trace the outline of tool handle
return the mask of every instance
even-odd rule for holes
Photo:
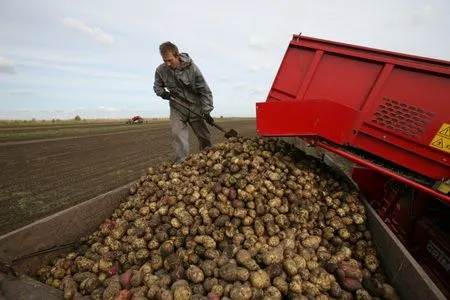
[[[185,108],[190,112],[195,115],[205,120],[206,121],[205,117],[202,115],[192,110],[185,104],[180,100],[172,96],[171,97],[170,101],[172,101],[177,104]],[[208,123],[210,125],[215,127],[223,132],[225,132],[225,130],[214,122],[212,124]]]

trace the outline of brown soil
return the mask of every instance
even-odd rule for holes
[[[1,167],[0,180],[0,235],[4,234],[52,214],[138,179],[144,174],[147,168],[165,161],[170,161],[174,159],[171,147],[170,126],[167,121],[158,126],[154,126],[138,130],[83,136],[15,142],[11,142],[0,144],[0,163]],[[239,120],[223,121],[218,124],[228,129],[233,127],[243,136],[253,137],[257,135],[255,120]],[[212,128],[213,144],[225,141],[222,132]],[[197,142],[191,131],[190,143],[192,153],[197,151]]]

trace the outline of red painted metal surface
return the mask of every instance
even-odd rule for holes
[[[428,146],[444,123],[450,124],[450,62],[317,39],[309,37],[294,35],[285,54],[265,102],[257,103],[257,130],[261,136],[316,136],[340,145],[354,147],[368,152],[438,181],[450,178],[450,153]]]
[[[315,144],[325,149],[335,153],[348,159],[353,161],[362,166],[367,167],[380,173],[386,175],[403,183],[418,189],[425,192],[431,196],[438,198],[449,204],[450,204],[450,195],[445,195],[428,187],[394,172],[373,163],[367,160],[361,158],[350,153],[329,145],[325,143],[319,141]]]

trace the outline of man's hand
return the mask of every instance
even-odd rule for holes
[[[210,115],[209,113],[204,113],[203,116],[205,120],[208,124],[212,125],[214,124],[214,120]]]
[[[171,98],[171,93],[169,91],[165,90],[161,95],[162,98],[166,100],[170,100]]]

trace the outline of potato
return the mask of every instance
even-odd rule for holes
[[[283,248],[279,246],[268,250],[263,251],[262,255],[262,259],[265,264],[268,265],[279,263],[282,263],[283,259]]]
[[[392,286],[386,283],[383,283],[382,285],[383,287],[382,294],[385,299],[390,300],[398,300],[400,299],[395,290]]]
[[[269,299],[275,299],[273,300],[279,299],[281,300],[282,298],[282,293],[274,286],[269,286],[264,293],[264,298]]]
[[[129,298],[170,299],[322,299],[368,299],[372,297],[395,298],[395,291],[389,286],[382,286],[387,278],[382,278],[378,258],[368,229],[365,208],[352,186],[343,182],[321,162],[301,153],[280,140],[242,138],[238,137],[193,154],[181,163],[165,163],[149,169],[147,174],[138,180],[124,201],[118,205],[111,217],[104,221],[97,231],[83,238],[83,249],[63,258],[55,259],[48,268],[42,268],[37,277],[45,283],[67,291],[66,298],[81,297],[81,293],[94,299]]]
[[[344,272],[345,276],[346,277],[355,279],[359,281],[360,282],[362,282],[363,275],[361,269],[358,268],[358,267],[350,265],[350,264],[345,261],[343,261],[339,263],[339,268]]]
[[[264,269],[266,271],[270,278],[274,278],[282,275],[283,273],[283,265],[280,263],[276,263],[278,264],[273,264]]]
[[[246,286],[234,286],[230,291],[230,298],[233,300],[247,300],[252,298],[252,291],[250,287]]]
[[[163,300],[174,300],[174,297],[173,292],[170,291],[162,287],[158,293],[158,299]]]
[[[352,292],[354,292],[359,289],[362,289],[362,286],[360,282],[355,279],[349,278],[345,278],[340,282],[342,287],[347,291]]]
[[[292,276],[297,274],[298,270],[298,266],[295,262],[294,259],[285,259],[283,262],[283,267],[288,276]]]
[[[106,288],[103,294],[103,299],[113,299],[114,296],[120,292],[121,288],[119,281],[112,281]]]
[[[201,236],[197,236],[194,238],[195,242],[196,242],[203,245],[206,249],[214,249],[216,248],[216,244],[215,240],[211,237],[206,235],[199,235]]]
[[[263,270],[257,270],[259,271],[252,272],[250,275],[250,280],[253,287],[258,288],[262,288],[260,289],[267,288],[270,284],[270,278],[268,273]]]
[[[175,282],[171,285],[171,290],[173,294],[173,299],[176,300],[190,299],[192,292],[187,281],[183,280],[179,280]]]
[[[379,262],[375,255],[369,254],[365,256],[364,260],[364,264],[367,269],[371,272],[373,273],[374,272],[378,269],[379,265]]]
[[[279,276],[277,277],[275,277],[272,282],[274,287],[276,287],[283,295],[287,295],[289,291],[289,285],[283,277]]]
[[[248,269],[241,267],[237,267],[236,270],[236,279],[243,282],[248,280],[250,275],[250,273]]]
[[[191,282],[198,283],[202,282],[204,279],[204,274],[202,270],[198,267],[194,265],[191,265],[186,271],[186,276]]]
[[[78,285],[77,284],[73,278],[69,276],[67,276],[62,280],[61,285],[63,289],[63,295],[64,299],[73,299],[73,298],[77,292]]]
[[[237,267],[236,265],[231,263],[227,263],[219,269],[219,273],[221,278],[225,280],[230,282],[234,282],[236,280],[237,276]]]
[[[369,293],[365,290],[364,289],[360,289],[358,290],[357,290],[355,294],[356,294],[356,299],[359,300],[372,300],[372,298]]]
[[[319,295],[320,293],[320,292],[316,285],[308,281],[304,281],[303,283],[302,281],[302,293],[305,295],[315,297]]]
[[[343,293],[342,289],[338,283],[336,282],[332,282],[331,285],[331,287],[329,291],[330,295],[336,298],[339,298],[342,294]]]

